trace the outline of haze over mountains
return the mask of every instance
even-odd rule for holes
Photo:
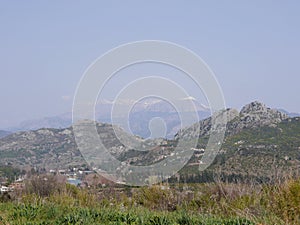
[[[147,98],[135,104],[133,101],[125,100],[120,104],[129,105],[134,105],[129,113],[124,111],[119,113],[119,116],[112,121],[111,115],[112,109],[114,103],[107,100],[103,100],[98,103],[95,110],[96,114],[96,118],[98,122],[120,125],[125,121],[129,120],[129,126],[130,130],[126,129],[128,127],[122,127],[127,130],[127,131],[144,138],[148,138],[152,135],[149,129],[149,123],[154,118],[160,118],[165,122],[166,130],[166,137],[171,138],[180,130],[180,120],[179,115],[173,106],[165,101],[155,98]],[[72,125],[72,112],[64,113],[59,115],[24,121],[15,126],[1,129],[4,130],[0,132],[0,138],[12,132],[35,130],[43,128],[55,128],[57,129],[66,128]],[[209,108],[191,97],[190,99],[182,99],[177,101],[186,109],[183,113],[187,117],[195,112],[196,110],[199,120],[205,119],[210,116],[210,112]],[[290,117],[299,117],[300,114],[296,113],[291,113],[283,109],[278,109],[278,111],[286,114]],[[195,109],[191,107],[185,102],[190,101],[195,105]],[[189,125],[191,125],[197,121],[192,120]]]
[[[127,131],[144,138],[147,138],[151,136],[151,132],[148,127],[150,120],[157,117],[164,120],[166,128],[166,136],[171,139],[180,128],[180,118],[175,108],[169,103],[163,100],[156,98],[146,98],[136,103],[131,100],[124,100],[117,103],[121,105],[121,111],[117,113],[117,117],[112,119],[111,114],[114,106],[113,102],[106,100],[100,101],[96,106],[95,110],[96,120],[99,122],[120,125],[125,129],[127,128],[121,125],[123,123],[129,121],[129,128]],[[60,115],[51,117],[46,117],[39,119],[29,120],[25,121],[14,127],[10,127],[4,129],[12,132],[21,131],[36,130],[42,128],[66,128],[72,125],[72,113],[65,113]],[[176,102],[184,110],[180,112],[188,118],[188,117],[196,112],[199,119],[197,120],[191,120],[188,126],[200,120],[210,116],[210,110],[204,105],[192,98],[188,99],[181,99]],[[125,106],[129,105],[133,105],[130,112],[125,111]],[[193,103],[195,108],[190,108]],[[124,110],[122,109],[122,105],[124,105]]]
[[[205,173],[215,173],[219,171],[229,177],[254,177],[267,180],[274,175],[270,169],[274,169],[284,171],[288,173],[289,171],[300,172],[300,118],[290,118],[286,114],[274,109],[270,109],[263,104],[258,102],[253,102],[243,107],[240,112],[234,109],[229,109],[225,111],[228,121],[225,139],[221,149],[214,162]],[[49,169],[58,168],[65,168],[76,165],[87,164],[77,148],[74,137],[72,127],[62,129],[44,128],[34,131],[18,132],[7,136],[0,139],[0,164],[10,164],[17,167],[26,168],[32,167]],[[198,139],[198,145],[194,155],[181,173],[185,179],[194,179],[203,180],[205,175],[199,175],[199,171],[197,172],[210,132],[212,126],[210,117],[183,129],[176,134],[174,140],[165,140],[161,139],[151,140],[146,140],[136,136],[132,136],[117,126],[113,127],[117,130],[119,134],[129,140],[135,140],[153,147],[152,151],[137,151],[120,142],[110,124],[98,123],[97,129],[103,140],[105,145],[115,157],[126,163],[134,165],[140,165],[151,164],[160,160],[172,154],[176,145],[176,137],[178,136]],[[195,129],[199,129],[201,135],[195,136]]]
[[[11,134],[11,132],[2,130],[0,130],[0,138],[4,137],[10,134]]]

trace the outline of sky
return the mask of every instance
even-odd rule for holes
[[[206,62],[215,74],[224,94],[227,107],[240,108],[251,101],[258,100],[271,107],[283,108],[291,112],[300,112],[300,100],[298,96],[300,81],[300,69],[299,65],[300,53],[300,1],[294,1],[179,1],[63,1],[29,1],[0,1],[0,100],[1,104],[0,117],[0,128],[12,126],[24,120],[56,115],[72,111],[72,100],[78,84],[84,72],[93,61],[111,49],[129,42],[144,40],[161,40],[173,42],[192,50]],[[165,76],[171,79],[173,75],[165,72]]]

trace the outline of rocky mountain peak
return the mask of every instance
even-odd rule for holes
[[[277,124],[286,119],[289,118],[288,115],[275,109],[268,108],[265,104],[256,101],[248,104],[244,106],[240,112],[234,109],[228,109],[223,112],[227,118],[227,126],[226,135],[233,135],[238,133],[245,129],[252,128],[256,128],[264,126],[269,126],[273,127],[278,125]],[[184,136],[195,137],[199,134],[199,137],[209,135],[212,124],[211,123],[211,119],[210,117],[197,123],[188,128],[182,130],[178,133]],[[201,130],[197,133],[196,131]]]
[[[244,106],[240,112],[241,122],[242,122],[248,127],[256,126],[273,125],[278,123],[282,121],[283,120],[288,118],[288,115],[275,109],[273,109],[266,107],[266,105],[257,101],[251,103]]]
[[[262,113],[267,112],[269,108],[267,108],[265,104],[262,103],[257,101],[253,101],[255,102],[252,102],[244,106],[240,112],[242,114],[247,114]]]

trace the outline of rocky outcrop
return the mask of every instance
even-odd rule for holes
[[[280,122],[288,118],[287,114],[274,109],[267,108],[265,104],[256,101],[246,105],[242,108],[240,112],[235,109],[228,109],[223,112],[219,113],[227,117],[227,122],[226,135],[231,135],[236,134],[247,128],[252,128],[266,126],[275,126]],[[194,124],[190,127],[179,131],[176,135],[177,138],[182,137],[190,137],[194,138],[197,136],[201,137],[209,135],[212,127],[212,116],[206,119]]]
[[[283,120],[288,118],[288,115],[275,109],[271,109],[265,106],[265,104],[256,101],[249,104],[243,107],[240,113],[242,119],[252,118],[251,122],[252,121],[256,121],[261,125],[277,124]]]
[[[229,135],[238,133],[244,129],[248,128],[252,128],[266,126],[270,126],[274,127],[275,126],[282,121],[288,118],[287,114],[286,114],[275,109],[268,108],[265,104],[255,101],[256,102],[251,102],[251,103],[244,106],[241,110],[238,117],[234,120],[230,121],[228,125],[227,132]]]
[[[189,127],[185,129],[180,130],[175,136],[175,139],[182,138],[186,138],[184,139],[190,138],[194,138],[206,136],[210,134],[212,127],[212,117],[209,117],[209,118],[199,121],[201,122],[196,123]],[[225,116],[227,121],[228,122],[233,120],[237,117],[239,116],[239,112],[237,110],[233,109],[228,109],[224,111],[220,113],[219,112],[219,116]]]

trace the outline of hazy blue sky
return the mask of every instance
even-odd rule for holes
[[[95,1],[0,1],[0,71],[1,81],[0,85],[1,95],[0,127],[6,127],[27,119],[49,116],[71,111],[72,99],[78,81],[91,62],[110,49],[127,42],[149,39],[165,40],[177,43],[191,49],[204,59],[215,73],[223,90],[228,107],[240,107],[253,100],[260,100],[272,107],[284,108],[289,111],[300,112],[300,99],[298,95],[300,82],[300,5],[298,1],[157,1]]]

